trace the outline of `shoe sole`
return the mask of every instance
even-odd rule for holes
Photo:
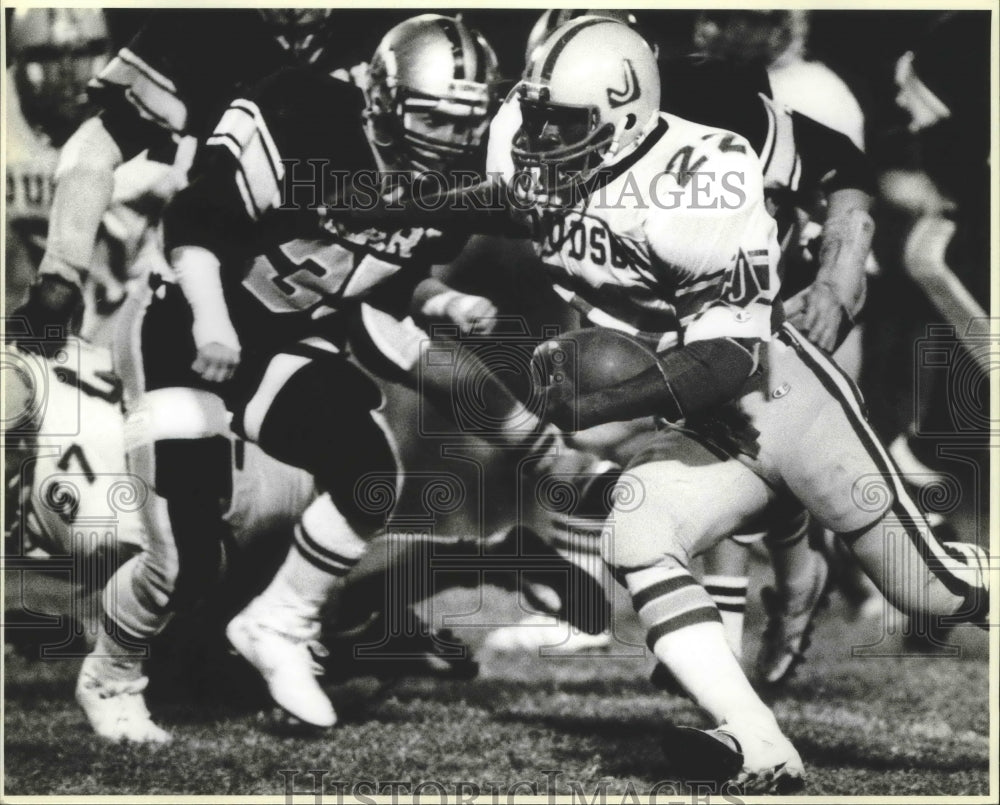
[[[732,783],[744,794],[768,794],[787,795],[801,790],[804,786],[804,780],[801,773],[791,771],[787,768],[787,764],[782,763],[778,766],[763,771],[738,775]]]
[[[661,745],[671,770],[680,774],[686,782],[704,782],[717,784],[732,780],[739,774],[743,767],[744,756],[721,741],[704,731],[688,727],[669,726],[661,739]]]
[[[664,736],[662,745],[672,769],[683,774],[683,780],[689,784],[702,783],[714,784],[720,793],[765,794],[788,794],[801,790],[804,785],[802,774],[783,763],[771,768],[754,772],[743,772],[744,754],[734,750],[707,732],[695,728],[670,726]]]

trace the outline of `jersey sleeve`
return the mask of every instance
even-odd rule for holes
[[[657,203],[652,205],[645,226],[654,262],[669,268],[670,287],[664,287],[664,294],[672,299],[687,342],[717,338],[769,339],[772,331],[772,315],[780,284],[777,272],[779,249],[776,224],[765,208],[760,163],[745,138],[721,131],[704,135],[699,144],[682,148],[668,160]]]
[[[128,159],[147,148],[155,158],[172,161],[172,144],[182,135],[204,136],[241,86],[249,85],[289,63],[288,57],[255,11],[185,10],[159,10],[150,12],[146,24],[90,84],[89,93],[100,109],[105,126]]]
[[[361,126],[362,97],[356,87],[304,68],[289,68],[267,78],[244,97],[233,100],[210,135],[197,162],[190,185],[175,197],[164,225],[166,246],[199,245],[215,253],[225,264],[226,258],[253,248],[256,225],[268,214],[279,210],[317,221],[317,211],[331,192],[335,193],[347,180],[356,181],[361,170],[372,168],[370,151]]]

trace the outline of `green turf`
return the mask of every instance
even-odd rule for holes
[[[104,744],[90,733],[71,697],[77,662],[30,662],[9,652],[6,659],[5,794],[282,794],[289,770],[300,770],[295,789],[310,792],[315,784],[307,769],[326,769],[325,789],[333,794],[335,781],[378,781],[389,794],[389,781],[442,782],[452,794],[463,781],[485,793],[520,783],[517,793],[584,793],[588,802],[601,787],[609,794],[643,793],[670,778],[657,741],[662,723],[703,725],[701,713],[685,701],[655,691],[647,681],[650,659],[606,656],[557,659],[481,652],[482,672],[473,682],[408,679],[380,693],[371,681],[359,680],[331,691],[343,721],[334,732],[321,736],[275,734],[271,719],[261,715],[253,691],[195,703],[174,698],[154,702],[155,716],[176,736],[172,746],[134,748]],[[983,795],[989,793],[988,667],[984,634],[961,630],[953,640],[963,648],[960,658],[852,656],[852,646],[876,642],[877,630],[848,623],[837,605],[822,614],[809,661],[773,705],[779,720],[807,763],[807,795]],[[509,596],[488,590],[485,610],[501,622],[517,614]],[[442,598],[441,606],[469,611],[470,593]],[[752,609],[747,654],[753,656],[760,614]],[[471,644],[480,645],[486,629],[458,629]],[[631,641],[639,637],[631,617],[622,617],[622,634]],[[880,648],[898,653],[899,639],[891,636]],[[670,794],[669,782],[658,790]]]

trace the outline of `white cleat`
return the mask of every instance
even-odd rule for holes
[[[143,693],[149,681],[145,676],[126,681],[105,679],[96,670],[96,664],[85,660],[78,679],[75,693],[77,701],[84,711],[95,733],[104,738],[116,741],[165,744],[171,740],[171,735],[154,723],[146,706]]]
[[[310,622],[300,616],[281,613],[283,617],[261,612],[262,607],[251,604],[228,623],[225,633],[232,647],[262,675],[275,702],[290,715],[309,725],[320,728],[330,728],[338,721],[333,706],[316,680],[323,670],[315,658],[327,655],[318,639],[320,628],[318,622]]]
[[[796,749],[776,727],[767,730],[747,725],[725,724],[718,729],[702,730],[685,727],[670,727],[665,736],[663,746],[669,763],[691,782],[711,782],[736,786],[743,794],[786,794],[801,789],[804,783],[804,766]]]

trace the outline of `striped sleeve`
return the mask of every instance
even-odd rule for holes
[[[233,177],[248,218],[258,220],[264,211],[281,205],[281,183],[284,176],[284,167],[277,146],[258,105],[248,99],[238,99],[231,104],[207,141],[207,145],[224,147],[233,157],[234,173]]]
[[[95,85],[120,87],[127,99],[142,118],[177,134],[184,132],[187,124],[188,111],[173,81],[127,47],[123,47],[95,80]]]

